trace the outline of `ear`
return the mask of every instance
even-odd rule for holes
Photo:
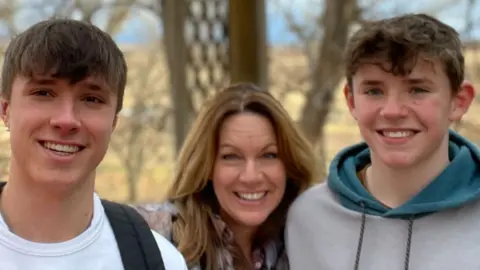
[[[0,111],[1,117],[4,124],[7,129],[9,128],[9,102],[6,98],[2,96],[0,102],[0,107],[1,105]]]
[[[348,85],[350,84],[346,83],[343,90],[345,99],[350,113],[355,120],[357,119],[356,116],[355,104],[354,100],[353,89]]]
[[[468,81],[464,81],[460,87],[459,91],[456,94],[452,99],[451,110],[449,118],[450,121],[455,122],[460,121],[462,117],[466,114],[473,101],[475,97],[475,90],[472,84]]]

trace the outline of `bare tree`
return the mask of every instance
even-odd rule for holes
[[[309,87],[303,92],[305,96],[305,102],[300,114],[299,125],[311,142],[319,147],[321,160],[325,158],[323,147],[323,129],[327,121],[336,90],[343,77],[343,52],[347,43],[351,25],[361,19],[362,11],[355,0],[324,0],[323,4],[309,5],[309,7],[317,7],[319,11],[308,16],[309,20],[299,21],[290,9],[281,9],[290,31],[294,34],[299,42],[301,51],[306,59],[307,74],[301,74],[295,81],[295,76],[290,76],[288,81],[293,81],[298,86],[303,86],[307,80]]]
[[[128,200],[132,202],[137,201],[137,185],[143,174],[145,168],[158,163],[160,159],[169,158],[166,154],[172,152],[164,149],[166,138],[165,130],[171,113],[169,94],[167,85],[166,70],[162,51],[157,48],[147,49],[147,52],[139,51],[129,54],[129,63],[131,68],[129,72],[128,85],[126,90],[125,101],[128,106],[121,114],[117,128],[112,137],[111,148],[119,159],[125,171],[128,188]]]
[[[8,30],[9,37],[17,34],[25,25],[32,24],[39,20],[46,19],[52,17],[74,17],[77,19],[89,22],[94,23],[94,16],[100,11],[108,10],[108,18],[104,30],[113,35],[117,33],[122,27],[130,12],[133,7],[139,7],[138,0],[118,0],[108,3],[102,0],[92,0],[88,1],[76,0],[54,0],[32,1],[0,1],[0,23],[4,25]],[[15,17],[20,13],[24,14],[27,19],[22,21],[22,26],[15,22]],[[140,5],[140,7],[154,11],[155,6]]]
[[[350,26],[353,22],[359,19],[360,14],[360,10],[355,0],[325,0],[325,10],[321,21],[323,29],[322,41],[318,48],[317,58],[312,76],[311,89],[306,96],[306,102],[303,108],[300,125],[309,140],[313,143],[319,142],[320,152],[319,156],[322,160],[326,158],[323,141],[324,139],[324,130],[334,98],[334,93],[343,77],[343,59],[342,55],[347,43]]]

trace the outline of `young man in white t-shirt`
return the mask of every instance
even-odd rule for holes
[[[78,21],[63,19],[52,19],[35,24],[12,40],[6,50],[1,78],[1,117],[10,134],[11,154],[9,182],[0,184],[0,269],[17,270],[85,270],[154,270],[182,270],[187,269],[183,256],[163,237],[151,231],[134,210],[126,206],[102,200],[94,192],[95,170],[104,157],[122,105],[127,75],[127,67],[123,55],[111,37],[93,25]]]

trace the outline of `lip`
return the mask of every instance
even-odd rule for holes
[[[395,132],[410,131],[415,133],[420,131],[419,129],[413,128],[400,128],[396,127],[398,128],[376,128],[375,130],[378,132],[385,132],[383,131],[390,132]]]
[[[233,195],[236,199],[240,205],[248,207],[259,206],[261,206],[266,201],[268,196],[269,196],[269,192],[267,191],[262,191],[266,193],[262,199],[251,201],[245,200],[241,198],[236,194],[235,193],[262,193],[260,192],[250,192],[252,191],[246,192],[240,192],[236,191],[232,193],[234,194]]]
[[[48,160],[57,165],[68,165],[72,163],[83,151],[85,147],[82,146],[77,144],[61,143],[53,141],[37,141],[37,145],[45,154]],[[75,146],[79,146],[80,150],[77,152],[72,154],[66,155],[64,155],[58,154],[53,151],[46,148],[41,144],[44,142],[48,142],[67,145]]]
[[[408,143],[415,138],[419,131],[418,131],[411,129],[379,129],[375,132],[379,138],[384,144],[388,145],[392,145],[399,146],[404,145]],[[406,137],[400,137],[396,138],[392,137],[386,137],[381,133],[386,131],[389,132],[405,132],[405,131],[414,133],[410,136]]]
[[[61,141],[55,140],[41,139],[36,140],[41,144],[46,142],[56,144],[72,146],[76,146],[82,149],[86,147],[85,144],[75,142],[71,141]]]
[[[256,191],[233,191],[236,193],[261,193],[268,192],[268,190],[260,190]]]

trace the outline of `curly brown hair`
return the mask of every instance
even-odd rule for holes
[[[464,58],[462,50],[462,44],[458,32],[453,28],[433,17],[425,14],[406,14],[401,16],[369,22],[352,35],[346,50],[346,76],[350,87],[353,75],[362,64],[373,64],[377,65],[387,72],[402,76],[409,75],[419,58],[431,61],[436,59],[442,64],[449,81],[453,93],[457,92],[464,79]]]

